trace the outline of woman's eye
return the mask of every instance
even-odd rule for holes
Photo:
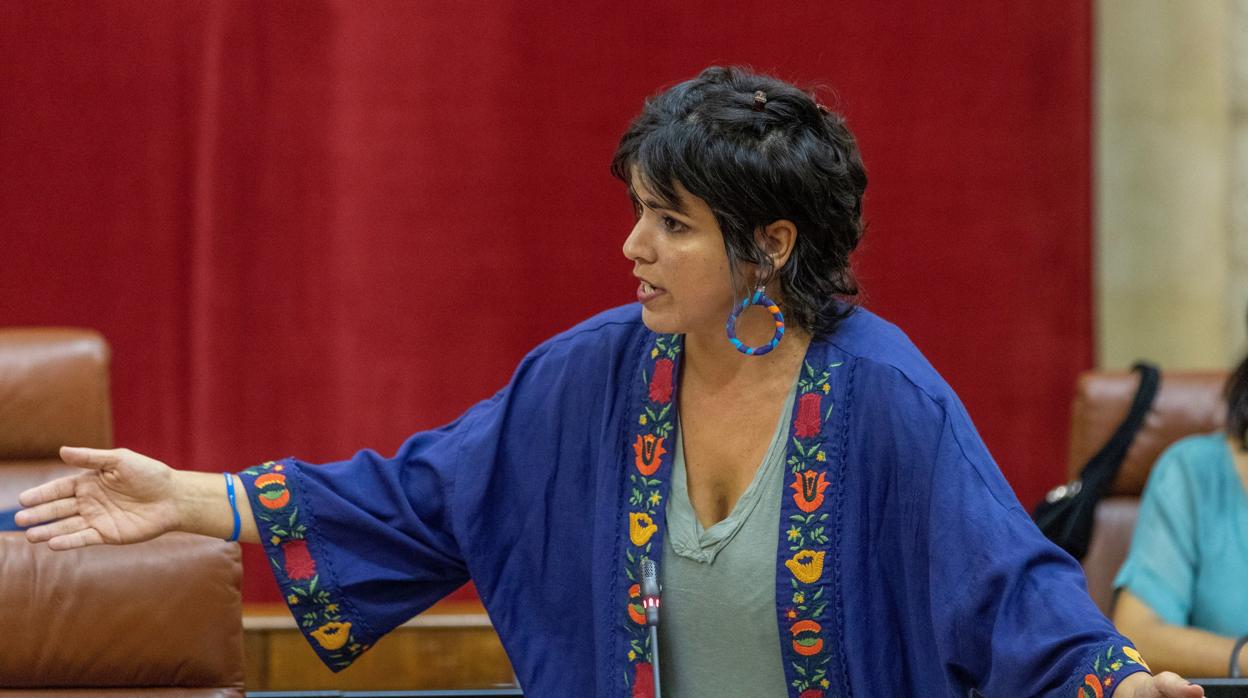
[[[669,232],[679,232],[684,229],[685,226],[680,222],[669,216],[663,216],[662,221],[664,228]]]

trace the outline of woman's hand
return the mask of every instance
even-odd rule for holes
[[[1205,695],[1202,687],[1190,683],[1178,675],[1171,672],[1163,672],[1154,676],[1141,672],[1130,675],[1123,680],[1113,695],[1117,698],[1199,698]]]
[[[51,549],[64,550],[104,543],[117,544],[141,542],[176,529],[180,523],[174,470],[161,462],[126,449],[103,450],[62,446],[60,456],[65,463],[83,468],[85,472],[63,477],[19,494],[19,504],[25,508],[16,514],[16,524],[30,527],[26,532],[27,539],[34,543],[46,541]]]

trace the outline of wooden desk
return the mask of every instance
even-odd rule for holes
[[[245,666],[245,687],[250,691],[332,690],[416,690],[515,686],[514,674],[495,632],[478,601],[444,601],[389,634],[344,671],[334,674],[322,664],[299,631],[287,608],[281,604],[246,604],[243,613]]]

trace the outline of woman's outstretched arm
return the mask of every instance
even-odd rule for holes
[[[103,543],[124,544],[145,541],[171,531],[184,531],[226,539],[232,534],[233,518],[223,474],[177,471],[159,461],[125,449],[100,449],[61,447],[60,457],[68,464],[83,468],[83,472],[67,476],[20,493],[19,504],[24,508],[15,515],[16,524],[27,527],[26,538],[33,543],[46,541],[53,550],[65,550]],[[239,540],[246,542],[259,542],[250,504],[239,479],[232,475],[241,524]]]

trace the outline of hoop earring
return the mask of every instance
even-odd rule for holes
[[[735,306],[728,319],[726,329],[728,339],[738,351],[746,355],[759,356],[769,353],[778,345],[784,334],[785,328],[784,317],[777,303],[768,297],[760,286],[754,293]],[[759,305],[765,307],[772,315],[775,321],[776,332],[769,343],[756,347],[747,346],[737,337],[735,325],[741,313],[751,305]]]

